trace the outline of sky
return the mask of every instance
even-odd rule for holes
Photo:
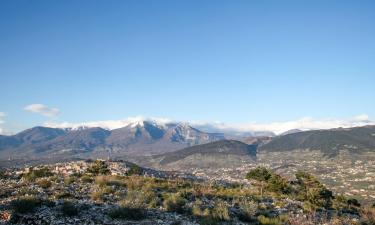
[[[226,129],[255,130],[267,129],[278,133],[291,128],[325,128],[371,124],[375,117],[375,2],[363,0],[295,1],[239,1],[210,0],[168,1],[164,0],[90,1],[78,0],[54,1],[0,0],[0,134],[11,134],[36,125],[65,126],[92,124],[107,124],[110,128],[125,124],[133,118],[157,118],[161,120],[187,121],[197,124],[214,124]]]

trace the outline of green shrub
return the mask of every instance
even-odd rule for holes
[[[79,210],[78,209],[74,204],[75,203],[73,203],[69,201],[64,201],[64,202],[61,207],[61,213],[62,211],[63,215],[68,216],[73,216],[78,215]]]
[[[22,175],[24,176],[22,176],[25,180],[30,181],[34,181],[38,178],[48,177],[53,175],[53,174],[47,167],[43,167],[39,169],[30,168],[29,172]]]
[[[12,191],[11,190],[1,189],[0,190],[0,199],[3,198],[5,199],[6,198],[11,196],[12,195]]]
[[[54,175],[49,177],[48,180],[52,182],[57,182],[59,178],[59,175],[58,177],[55,173]]]
[[[91,176],[87,175],[83,175],[81,178],[81,181],[85,183],[92,183],[93,182],[93,178]]]
[[[74,176],[67,176],[69,177],[65,177],[64,180],[64,184],[68,185],[73,183],[76,182],[77,178]]]
[[[291,185],[290,185],[288,180],[276,174],[272,174],[271,178],[268,180],[267,185],[267,190],[273,192],[281,194],[290,194],[292,190]]]
[[[6,179],[8,177],[5,172],[6,171],[0,170],[0,179]]]
[[[200,219],[200,224],[203,225],[216,225],[220,223],[221,222],[215,219],[210,216],[207,217],[204,217]]]
[[[108,214],[112,219],[124,219],[137,220],[141,220],[146,218],[146,214],[144,210],[142,209],[136,208],[120,207],[109,211]]]
[[[202,202],[198,201],[193,205],[192,210],[192,214],[197,217],[200,218],[200,224],[205,225],[214,225],[219,224],[224,221],[228,221],[231,219],[227,205],[222,201],[220,200],[215,203],[214,207],[210,210],[206,207],[203,211],[202,208],[201,203]]]
[[[105,161],[100,160],[96,160],[87,170],[86,173],[96,176],[99,175],[106,175],[110,174],[110,169],[109,171],[108,166]]]
[[[75,197],[70,193],[65,191],[59,191],[61,192],[57,192],[54,194],[54,198],[57,199],[63,199]]]
[[[350,206],[360,207],[361,205],[358,200],[354,198],[351,198],[347,200],[347,204]]]
[[[28,186],[24,186],[24,187],[19,188],[18,192],[18,196],[29,195],[37,194],[35,191],[31,190],[30,190]]]
[[[102,201],[104,198],[104,193],[101,191],[95,191],[91,193],[91,199],[95,201],[99,201],[98,200]]]
[[[186,199],[182,198],[179,193],[174,193],[172,194],[166,194],[164,197],[163,205],[166,210],[169,211],[174,211],[180,213],[181,213],[184,211],[184,207],[186,203]]]
[[[15,213],[26,213],[33,212],[37,209],[36,208],[40,207],[42,202],[41,201],[40,199],[33,197],[27,197],[19,199],[18,199],[11,202],[11,207]]]
[[[170,224],[171,225],[182,225],[183,224],[182,221],[175,221]]]
[[[263,192],[265,184],[267,183],[272,176],[272,172],[266,168],[261,166],[259,166],[254,169],[250,170],[246,175],[246,178],[250,180],[254,180],[257,181],[257,184],[259,187],[261,197],[263,197]]]
[[[126,207],[145,208],[155,208],[157,205],[159,200],[158,198],[153,191],[149,190],[147,191],[128,191],[125,197],[120,203],[122,206]]]
[[[95,182],[99,187],[103,187],[107,185],[108,181],[108,177],[106,176],[98,176],[95,178]]]
[[[221,221],[226,221],[230,220],[230,217],[228,208],[224,201],[219,201],[217,202],[216,202],[212,210],[212,218]]]
[[[40,179],[40,181],[39,179],[37,183],[40,187],[44,188],[48,188],[51,187],[52,184],[51,181],[50,181],[47,179]]]
[[[297,199],[305,202],[306,209],[311,208],[313,211],[319,208],[323,208],[327,209],[332,207],[333,193],[329,190],[322,184],[312,175],[308,173],[302,171],[298,171],[295,175],[297,179]]]
[[[115,193],[115,189],[111,186],[107,186],[105,187],[104,187],[101,189],[104,195],[105,194],[111,194]]]
[[[194,204],[192,207],[192,212],[191,210],[192,215],[197,217],[201,217],[203,213],[200,205]]]
[[[252,201],[244,200],[242,200],[239,204],[239,208],[240,208],[238,217],[240,218],[238,219],[244,222],[253,222],[256,220],[255,216],[257,212],[258,208],[258,204]]]
[[[102,176],[98,176],[95,178],[95,182],[98,186],[102,187],[107,186],[118,186],[116,187],[124,186],[124,182],[118,177],[117,176],[105,175],[100,175]]]
[[[191,213],[193,216],[203,219],[201,218],[205,218],[209,217],[211,212],[210,211],[208,208],[204,208],[204,207],[201,200],[197,199],[192,206]]]
[[[127,175],[142,175],[143,171],[142,168],[137,165],[135,165],[131,166],[131,168],[127,171]]]
[[[197,217],[208,216],[209,212],[208,213],[207,215],[204,215],[204,213],[202,209],[202,201],[200,200],[196,200],[192,206],[191,213],[192,215]]]
[[[281,215],[277,217],[270,218],[263,216],[265,215],[262,215],[258,216],[258,222],[263,225],[282,225],[286,223],[288,219],[288,216],[286,215]]]

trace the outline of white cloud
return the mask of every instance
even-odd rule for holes
[[[264,123],[250,122],[252,123],[230,124],[222,123],[218,122],[214,123],[207,123],[195,124],[198,126],[209,126],[213,129],[217,128],[217,131],[226,132],[224,131],[233,132],[257,132],[270,131],[276,134],[280,134],[286,131],[294,129],[306,130],[328,129],[341,127],[345,128],[375,124],[375,122],[370,120],[368,116],[364,114],[355,117],[351,119],[344,120],[334,119],[330,119],[316,120],[312,118],[306,117],[291,121],[278,122]]]
[[[25,105],[24,110],[34,113],[35,113],[48,117],[53,117],[58,115],[60,111],[58,108],[54,108],[46,106],[47,105],[39,104],[31,104],[26,106]]]
[[[3,116],[4,118],[6,114],[4,112],[0,112],[0,134],[4,134],[5,133],[4,129],[1,127],[1,123],[2,124],[6,121],[3,120]]]
[[[365,121],[370,121],[369,118],[369,116],[365,114],[360,114],[362,115],[359,115],[353,118],[356,120],[359,121],[367,122]]]
[[[124,127],[130,124],[133,124],[138,123],[142,121],[148,120],[153,121],[157,123],[162,125],[166,123],[171,122],[172,120],[165,118],[147,118],[142,116],[139,116],[135,117],[131,117],[121,120],[112,120],[96,121],[77,123],[73,123],[65,122],[59,123],[47,122],[43,125],[50,127],[65,128],[72,128],[74,129],[82,127],[99,127],[110,130],[119,128]]]
[[[253,122],[245,123],[230,124],[217,121],[213,122],[198,122],[194,121],[190,122],[192,126],[205,131],[214,132],[242,133],[251,132],[261,132],[268,131],[273,132],[276,134],[280,134],[286,131],[294,129],[306,130],[327,129],[342,127],[345,128],[375,124],[375,122],[370,120],[367,115],[363,114],[350,119],[324,119],[318,120],[308,117],[301,118],[296,120],[280,122],[262,123]],[[71,123],[67,122],[59,123],[46,123],[45,126],[63,128],[93,127],[101,127],[110,130],[123,127],[133,123],[137,123],[146,120],[150,120],[162,125],[171,122],[177,122],[173,120],[165,118],[146,118],[142,116],[131,117],[121,120],[113,120],[97,121],[77,123]]]

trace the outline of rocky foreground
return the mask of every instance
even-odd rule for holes
[[[375,209],[371,205],[363,206],[355,199],[351,199],[341,195],[335,195],[310,174],[301,171],[296,174],[296,179],[290,181],[265,168],[259,167],[250,171],[245,178],[252,184],[220,183],[197,180],[190,177],[141,168],[136,165],[123,162],[89,161],[73,162],[3,170],[0,175],[0,224],[186,224],[338,224],[375,224]]]

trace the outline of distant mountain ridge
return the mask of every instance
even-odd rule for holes
[[[375,126],[371,126],[305,131],[293,130],[286,134],[273,137],[242,137],[217,133],[207,133],[193,127],[186,123],[167,123],[159,124],[152,121],[138,121],[121,128],[109,130],[98,127],[81,127],[77,129],[70,129],[43,127],[37,127],[31,128],[14,135],[8,136],[0,135],[0,158],[4,159],[17,157],[21,158],[34,157],[80,157],[84,158],[91,157],[106,157],[143,156],[157,155],[222,140],[236,140],[258,146],[258,152],[287,151],[294,150],[319,150],[328,155],[336,155],[339,150],[348,150],[353,153],[365,151],[375,151]],[[207,145],[202,147],[211,147]]]
[[[194,145],[207,143],[219,140],[224,139],[224,134],[218,133],[206,133],[192,127],[185,123],[172,123],[161,125],[148,121],[143,121],[132,124],[130,124],[125,127],[113,130],[108,130],[98,127],[74,129],[67,129],[43,127],[35,127],[11,136],[0,136],[0,152],[7,155],[22,154],[34,154],[43,153],[56,155],[66,151],[72,154],[82,154],[92,152],[106,154],[109,152],[114,155],[122,155],[131,154],[135,155],[152,154],[159,154],[165,152],[177,150]]]
[[[339,150],[348,150],[353,153],[365,151],[375,151],[375,125],[370,125],[368,126],[349,128],[340,128],[324,130],[315,130],[298,132],[275,137],[270,142],[263,144],[259,149],[264,152],[271,151],[287,151],[300,149],[319,150],[328,155],[336,155]]]
[[[280,136],[290,134],[301,132],[303,131],[299,129],[293,129],[286,131],[278,135]]]
[[[240,166],[245,162],[253,162],[256,160],[257,148],[257,144],[250,145],[234,140],[221,140],[213,142],[189,147],[177,151],[151,156],[151,159],[139,159],[138,163],[144,164],[148,166],[166,169],[169,170],[190,169],[195,168],[224,168]]]
[[[183,159],[191,155],[195,154],[210,155],[208,154],[226,155],[230,154],[244,156],[249,156],[256,157],[256,145],[248,145],[242,142],[233,140],[222,140],[214,142],[190,147],[170,153],[166,153],[162,155],[154,157],[163,157],[160,163],[163,164],[167,164],[179,160]]]

